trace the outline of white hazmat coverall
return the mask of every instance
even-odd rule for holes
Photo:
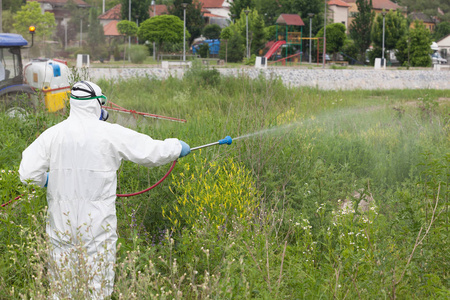
[[[115,203],[116,198],[117,172],[123,159],[148,167],[163,165],[173,161],[179,157],[182,147],[178,139],[154,140],[148,136],[124,127],[99,120],[101,109],[97,99],[87,100],[70,99],[70,115],[67,119],[43,132],[23,153],[19,170],[21,182],[30,181],[43,187],[47,178],[46,173],[49,169],[47,194],[49,221],[46,230],[53,247],[52,258],[58,267],[66,268],[70,265],[66,259],[77,245],[81,245],[87,250],[87,260],[93,267],[93,280],[88,284],[93,292],[92,298],[102,298],[111,294],[113,289],[114,275],[113,267],[116,255],[117,223]],[[60,282],[64,279],[52,270],[51,275],[52,280]]]

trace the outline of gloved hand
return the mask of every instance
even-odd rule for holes
[[[188,144],[183,141],[179,140],[181,141],[179,141],[182,147],[182,148],[179,158],[183,157],[187,155],[191,152],[190,147]]]
[[[46,181],[44,187],[47,187],[48,183],[49,174],[50,173],[46,172]]]

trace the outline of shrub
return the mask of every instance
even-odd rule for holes
[[[209,47],[208,43],[204,43],[200,45],[199,48],[198,52],[201,58],[205,58],[209,57]]]
[[[132,45],[130,49],[130,53],[131,61],[136,64],[140,64],[144,62],[144,61],[148,55],[148,51],[146,47],[141,45]]]
[[[216,161],[208,162],[194,154],[192,164],[183,164],[184,169],[177,177],[182,179],[173,181],[173,190],[176,194],[177,201],[173,208],[163,211],[164,216],[170,220],[174,228],[186,225],[190,228],[199,224],[198,220],[204,218],[209,220],[213,228],[225,227],[229,227],[233,217],[238,221],[249,215],[253,215],[258,205],[257,198],[258,194],[255,187],[255,183],[249,172],[241,164],[234,162],[231,158],[225,161]]]

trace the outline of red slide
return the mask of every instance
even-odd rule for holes
[[[286,44],[286,42],[284,41],[276,41],[269,50],[264,56],[265,57],[268,59],[284,44]]]

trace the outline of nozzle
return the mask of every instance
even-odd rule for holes
[[[232,145],[232,138],[229,136],[227,136],[223,139],[219,140],[219,145],[226,144],[230,145],[231,143]]]

